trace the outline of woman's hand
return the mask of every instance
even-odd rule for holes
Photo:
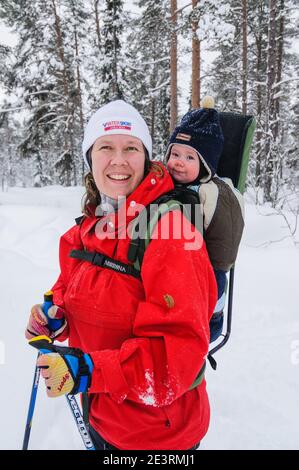
[[[31,339],[36,336],[45,335],[52,339],[56,339],[65,331],[68,326],[65,316],[65,311],[61,308],[55,305],[51,306],[48,310],[47,315],[43,312],[41,304],[37,304],[32,307],[30,316],[28,324],[25,332],[25,336],[27,340]]]
[[[45,345],[49,348],[48,352],[43,346],[40,351],[42,352],[37,361],[37,365],[41,370],[41,374],[44,379],[47,390],[48,397],[57,397],[66,394],[74,394],[88,391],[91,381],[91,376],[93,369],[93,363],[91,358],[88,354],[84,354],[81,350],[77,348],[61,347],[53,345],[49,346]]]

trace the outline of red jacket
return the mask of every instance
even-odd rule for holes
[[[130,212],[125,225],[110,214],[104,218],[89,217],[62,236],[60,246],[61,273],[53,289],[55,303],[65,308],[70,328],[69,344],[90,354],[94,363],[90,393],[91,401],[90,422],[103,438],[116,447],[123,450],[142,449],[168,449],[175,450],[192,448],[206,434],[209,423],[209,404],[204,380],[198,387],[188,391],[199,371],[208,352],[209,338],[209,321],[217,299],[216,284],[205,246],[200,235],[195,232],[202,245],[198,250],[186,250],[187,236],[177,236],[177,231],[183,221],[190,229],[190,223],[178,211],[169,215],[170,239],[163,239],[159,231],[166,216],[161,219],[145,254],[141,272],[142,280],[69,257],[70,249],[85,249],[92,251],[98,251],[127,264],[127,256],[130,238],[122,236],[128,224],[134,217],[139,204],[147,205],[159,196],[173,188],[172,179],[160,164],[161,171],[151,170],[149,174],[129,197],[122,209]],[[110,238],[102,239],[98,221],[105,222]],[[112,234],[122,235],[113,239]]]

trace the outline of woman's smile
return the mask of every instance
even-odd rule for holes
[[[131,177],[131,175],[118,173],[112,173],[106,175],[109,179],[117,184],[126,183]]]

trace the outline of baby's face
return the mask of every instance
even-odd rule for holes
[[[170,173],[174,180],[180,183],[189,183],[195,180],[199,174],[200,166],[200,162],[198,154],[193,148],[187,145],[181,144],[174,144],[171,148],[170,156],[167,163],[167,167]]]

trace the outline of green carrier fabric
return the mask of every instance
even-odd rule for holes
[[[234,185],[242,194],[244,193],[250,155],[250,150],[253,140],[256,123],[254,116],[228,112],[220,112],[219,115],[224,137],[224,147],[219,162],[217,172],[218,176],[231,178]],[[229,273],[229,280],[227,306],[226,325],[226,331],[221,340],[217,345],[210,350],[208,356],[211,366],[216,370],[217,364],[213,355],[227,343],[231,333],[232,318],[233,298],[234,276],[235,271],[233,266]]]
[[[129,261],[133,263],[133,266],[136,271],[140,271],[145,251],[151,239],[151,236],[158,222],[162,216],[171,211],[181,210],[186,217],[197,229],[201,233],[203,233],[203,223],[199,205],[199,198],[197,193],[183,186],[177,186],[175,189],[160,197],[156,200],[152,202],[150,206],[145,207],[135,219],[131,235],[132,239],[129,247],[128,256]],[[154,212],[151,208],[155,208]]]
[[[245,185],[248,167],[250,153],[250,149],[253,139],[256,123],[254,117],[250,115],[244,115],[236,113],[220,112],[219,115],[220,121],[224,136],[224,147],[219,162],[217,172],[218,176],[231,178],[234,185],[243,194],[245,189]]]

